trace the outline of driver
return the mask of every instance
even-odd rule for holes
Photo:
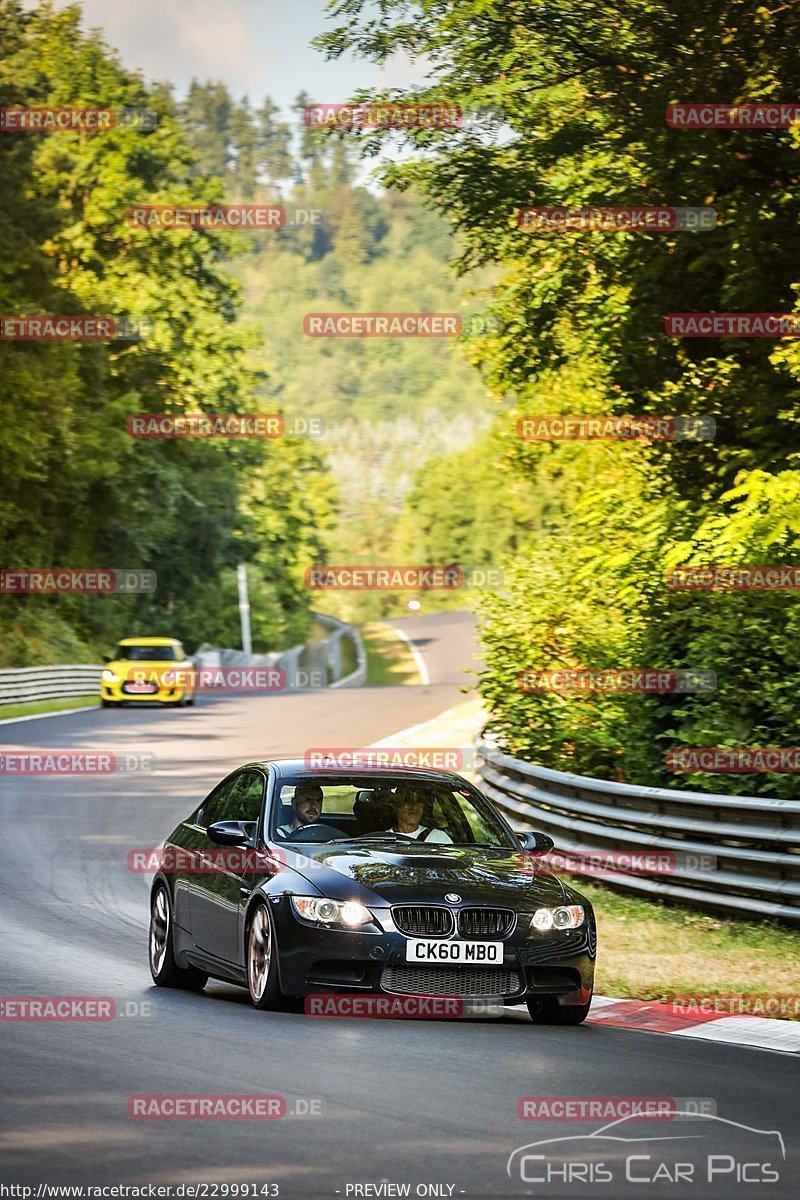
[[[395,792],[396,815],[394,825],[389,831],[405,834],[421,841],[447,843],[451,843],[452,839],[445,831],[434,827],[423,827],[421,823],[425,802],[423,795],[417,790],[407,785],[399,785]]]
[[[323,804],[323,790],[320,784],[309,781],[303,781],[296,785],[292,801],[292,820],[287,824],[278,827],[277,832],[281,837],[288,837],[299,828],[316,823],[321,815]]]

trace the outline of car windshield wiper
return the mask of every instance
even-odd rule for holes
[[[378,841],[396,841],[401,840],[409,842],[417,842],[413,835],[399,833],[394,831],[388,831],[383,833],[377,832],[360,835],[355,835],[351,838],[343,839],[335,839],[338,841],[351,841],[355,842]]]

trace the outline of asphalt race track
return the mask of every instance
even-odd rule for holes
[[[2,1086],[2,1184],[276,1184],[280,1198],[403,1195],[380,1184],[409,1185],[408,1195],[583,1197],[799,1197],[800,1063],[789,1055],[588,1024],[576,1029],[534,1027],[523,1009],[500,1019],[451,1021],[315,1020],[298,1013],[264,1014],[251,1010],[244,991],[212,982],[200,996],[159,990],[151,986],[146,953],[148,877],[127,871],[129,849],[154,846],[224,773],[245,760],[302,753],[309,745],[363,746],[433,716],[463,699],[464,669],[473,666],[471,618],[456,614],[398,622],[415,638],[429,670],[430,685],[199,700],[194,710],[97,710],[0,726],[3,746],[155,753],[157,771],[107,777],[0,779],[3,996],[102,996],[114,998],[119,1016],[107,1022],[0,1022]],[[521,1096],[591,1096],[711,1097],[720,1118],[755,1130],[780,1131],[786,1150],[779,1181],[759,1183],[738,1163],[705,1183],[624,1183],[623,1149],[602,1151],[607,1165],[615,1155],[615,1183],[585,1178],[528,1184],[505,1170],[510,1153],[527,1142],[590,1132],[596,1125],[522,1121],[516,1114]],[[136,1120],[127,1116],[129,1095],[284,1095],[290,1115],[277,1120]],[[719,1125],[731,1161],[754,1135]],[[660,1123],[653,1136],[668,1136],[668,1123]]]

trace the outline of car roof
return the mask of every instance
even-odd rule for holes
[[[332,780],[339,778],[347,780],[357,775],[392,778],[402,776],[427,781],[446,781],[455,785],[464,785],[464,779],[454,772],[436,769],[406,766],[386,767],[377,766],[333,767],[314,768],[308,766],[303,758],[287,758],[283,759],[259,760],[244,764],[239,769],[249,767],[272,768],[279,779],[286,778],[329,776]]]
[[[145,645],[149,646],[172,645],[177,645],[181,644],[179,639],[174,638],[146,636],[138,637],[133,636],[120,639],[118,645]]]

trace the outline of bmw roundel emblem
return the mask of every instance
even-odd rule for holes
[[[459,894],[453,893],[447,893],[445,896],[445,900],[451,903],[456,903],[460,902],[461,898]]]

